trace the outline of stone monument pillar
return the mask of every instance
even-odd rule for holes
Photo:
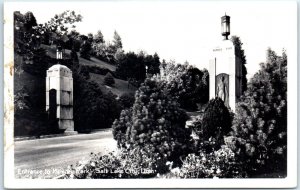
[[[223,41],[220,42],[219,46],[215,47],[212,51],[211,58],[209,62],[209,85],[210,83],[209,91],[209,95],[210,99],[217,97],[221,98],[224,102],[226,106],[230,108],[233,111],[235,111],[235,106],[236,102],[242,94],[242,83],[241,79],[242,73],[242,67],[240,58],[236,54],[236,50],[234,44],[227,38],[230,33],[230,17],[226,15],[222,17],[222,35],[225,37]]]
[[[59,130],[63,131],[70,134],[78,133],[74,131],[73,112],[73,84],[72,71],[65,66],[58,64],[51,66],[47,71],[46,84],[46,110],[49,114],[54,112],[53,116],[57,121]]]

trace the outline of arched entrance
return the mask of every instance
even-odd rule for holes
[[[51,89],[49,92],[49,104],[48,121],[49,127],[54,131],[52,132],[56,132],[58,131],[58,127],[57,110],[57,91],[55,89]]]

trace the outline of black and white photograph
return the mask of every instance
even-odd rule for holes
[[[4,7],[4,160],[5,187],[10,188],[184,188],[250,188],[285,188],[297,186],[297,13],[297,1],[169,1],[106,0],[102,1],[81,1],[5,2]]]

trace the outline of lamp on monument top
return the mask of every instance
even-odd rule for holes
[[[221,19],[221,24],[222,36],[224,36],[224,40],[228,40],[228,36],[230,35],[230,16],[227,16],[225,12],[225,16],[222,16]]]
[[[56,57],[58,61],[62,59],[62,46],[60,45],[57,46]]]
[[[147,77],[148,71],[148,66],[147,65],[145,67],[146,75]]]

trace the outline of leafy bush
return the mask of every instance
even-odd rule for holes
[[[199,137],[200,142],[199,147],[200,145],[199,149],[205,148],[207,152],[210,149],[220,148],[219,147],[222,143],[223,145],[223,136],[227,134],[231,129],[232,117],[228,109],[224,104],[224,102],[219,98],[214,99],[210,100],[203,114],[203,115],[198,116],[194,122],[191,125],[192,128]]]
[[[184,65],[179,64],[175,64],[175,62],[171,62],[167,63],[163,62],[160,67],[161,70],[160,75],[161,79],[165,82],[163,88],[175,97],[179,103],[181,108],[192,111],[197,110],[197,104],[205,104],[208,100],[209,92],[208,87],[209,77],[207,69],[202,71],[189,65],[188,63],[182,64]]]
[[[118,130],[127,128],[125,136],[126,140],[118,140],[119,145],[123,145],[125,141],[126,146],[130,149],[140,148],[148,155],[153,158],[154,162],[157,163],[161,162],[161,166],[157,168],[159,173],[162,173],[161,169],[165,166],[165,162],[168,160],[179,162],[180,155],[186,154],[189,150],[190,134],[190,130],[185,128],[185,123],[188,117],[184,111],[180,109],[178,104],[174,98],[170,95],[161,90],[162,83],[153,79],[146,79],[137,92],[135,96],[135,102],[132,109],[132,112],[125,112],[129,115],[122,115],[115,123],[116,127],[113,127]],[[126,117],[131,118],[131,122],[126,122],[123,118]],[[114,134],[124,134],[124,129],[120,132],[114,132]],[[116,135],[114,139],[119,139]],[[122,127],[117,127],[118,124]]]
[[[153,74],[157,74],[159,71],[160,60],[157,54],[151,55],[146,55],[145,53],[141,52],[137,54],[133,52],[128,52],[119,57],[117,61],[116,75],[120,78],[124,80],[128,80],[131,78],[138,82],[139,84],[143,82],[145,80],[146,76],[146,65],[148,68],[147,73],[153,75]]]
[[[124,109],[126,110],[122,110],[120,115],[119,119],[117,119],[113,122],[112,129],[114,139],[117,141],[118,145],[119,148],[126,147],[126,130],[132,126],[132,109]]]
[[[104,78],[104,84],[108,86],[113,86],[115,83],[115,81],[111,73],[109,71]]]
[[[248,88],[241,102],[237,105],[236,114],[233,123],[233,137],[228,141],[234,148],[241,160],[243,160],[247,166],[248,172],[254,174],[269,172],[286,171],[287,137],[287,93],[287,57],[284,51],[283,56],[277,56],[275,52],[268,49],[267,62],[261,64],[261,68],[248,83]]]
[[[81,46],[80,51],[80,56],[85,59],[90,60],[92,47],[91,48],[91,43],[86,39],[85,38]]]
[[[242,163],[237,162],[235,154],[231,149],[224,145],[218,150],[208,154],[201,151],[199,155],[191,154],[188,155],[183,162],[182,166],[179,171],[175,172],[175,176],[178,176],[182,178],[211,178],[215,177],[222,178],[239,178],[247,176],[245,172],[241,170]]]
[[[155,168],[155,164],[151,160],[151,159],[144,154],[142,150],[138,149],[136,149],[129,151],[123,150],[116,152],[111,152],[104,155],[91,153],[90,158],[87,160],[79,162],[74,166],[70,166],[64,177],[68,179],[89,179],[112,178],[146,178],[153,177],[158,173],[152,168]]]
[[[124,93],[120,96],[119,101],[120,103],[122,108],[125,109],[132,107],[133,104],[135,100],[134,95],[133,93]]]
[[[74,77],[74,119],[75,129],[79,131],[88,131],[93,129],[106,128],[110,128],[114,120],[119,116],[120,112],[120,107],[118,103],[114,94],[110,93],[103,94],[98,84],[89,80],[88,75],[84,74],[85,70],[81,71],[75,71],[73,75]]]

